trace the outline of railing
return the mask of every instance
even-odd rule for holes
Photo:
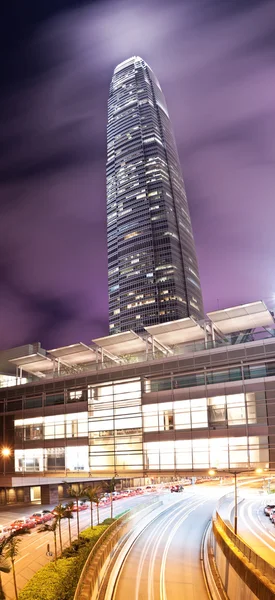
[[[236,535],[233,531],[223,520],[216,510],[216,519],[219,525],[233,543],[243,555],[247,558],[249,562],[265,576],[273,583],[275,583],[275,568],[257,554],[240,536]]]
[[[65,368],[62,364],[59,372],[53,365],[53,370],[45,371],[43,380],[63,378],[74,375],[83,375],[96,373],[107,369],[129,365],[137,367],[140,363],[158,360],[165,356],[158,351],[153,352],[150,348],[147,353],[143,352],[138,354],[129,355],[118,358],[118,362],[114,363],[105,357],[103,362],[99,361],[90,363],[85,365],[73,366],[70,368]],[[271,340],[275,340],[274,330],[243,334],[242,338],[232,335],[232,339],[220,339],[204,341],[195,341],[178,345],[173,347],[173,351],[170,358],[183,356],[183,358],[188,355],[206,350],[231,346],[236,346],[244,343],[248,344],[259,341],[263,341],[267,339]],[[36,377],[21,380],[19,377],[12,383],[8,382],[8,387],[37,381]],[[0,379],[0,388],[7,388],[7,382]]]
[[[143,504],[137,506],[111,524],[96,543],[89,555],[83,568],[75,593],[74,600],[86,600],[92,598],[95,591],[99,588],[103,575],[102,571],[107,562],[110,558],[115,547],[122,538],[132,527],[131,521],[135,514],[145,510],[149,512],[158,506],[159,500],[155,498],[150,501],[150,504]]]

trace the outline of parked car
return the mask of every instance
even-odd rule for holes
[[[28,518],[23,517],[25,518],[18,519],[11,523],[10,526],[13,532],[14,531],[19,531],[23,529],[31,529],[35,527],[36,525],[36,521]]]
[[[35,513],[29,518],[36,522],[36,524],[42,524],[52,519],[53,518],[53,514],[50,511],[45,513],[42,511],[40,512]]]
[[[88,505],[87,504],[83,502],[79,502],[77,506],[77,504],[75,501],[72,508],[73,513],[74,512],[79,512],[88,509]]]
[[[270,516],[271,511],[275,509],[275,505],[273,504],[268,504],[264,509],[264,513],[266,516]]]
[[[54,516],[58,513],[57,512],[54,508],[51,514]],[[61,505],[61,506],[64,510],[66,507],[65,505]],[[76,506],[76,503],[75,504]]]
[[[10,534],[12,530],[10,525],[0,525],[0,542],[1,542]]]

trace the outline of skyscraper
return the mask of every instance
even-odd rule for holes
[[[112,77],[108,105],[107,148],[107,219],[108,253],[109,315],[110,334],[129,330],[142,331],[144,326],[170,321],[190,316],[200,320],[203,316],[202,296],[193,235],[186,195],[174,136],[164,97],[158,81],[150,67],[139,57],[132,57],[117,66]]]

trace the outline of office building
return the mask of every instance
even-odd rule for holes
[[[131,331],[94,340],[90,346],[81,343],[44,352],[40,347],[33,353],[9,359],[19,384],[0,389],[0,419],[2,443],[13,449],[13,465],[7,465],[5,478],[1,478],[0,502],[40,497],[50,503],[64,481],[74,483],[117,476],[130,484],[190,474],[206,474],[211,466],[222,470],[263,468],[275,470],[275,326],[273,317],[262,301],[209,313],[203,325],[190,318],[148,327],[143,337]],[[21,382],[23,375],[29,383]]]
[[[203,318],[203,308],[199,274],[189,210],[173,131],[164,96],[159,83],[151,68],[140,57],[133,57],[116,66],[111,82],[108,107],[107,146],[107,207],[109,314],[110,334],[131,330],[141,332],[145,327],[191,316],[198,320]]]

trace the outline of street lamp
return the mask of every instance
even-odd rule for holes
[[[3,471],[4,477],[6,474],[6,459],[10,457],[11,453],[11,452],[10,448],[6,447],[2,447],[1,452],[1,454],[3,458]]]
[[[249,473],[254,472],[258,474],[262,474],[263,470],[262,468],[258,468],[254,470],[253,469],[241,470],[230,470],[232,469],[225,470],[211,469],[207,472],[212,476],[215,475],[219,472],[221,472],[231,474],[234,476],[234,531],[235,535],[237,535],[238,525],[238,515],[237,510],[238,506],[237,499],[237,475],[245,473]]]

